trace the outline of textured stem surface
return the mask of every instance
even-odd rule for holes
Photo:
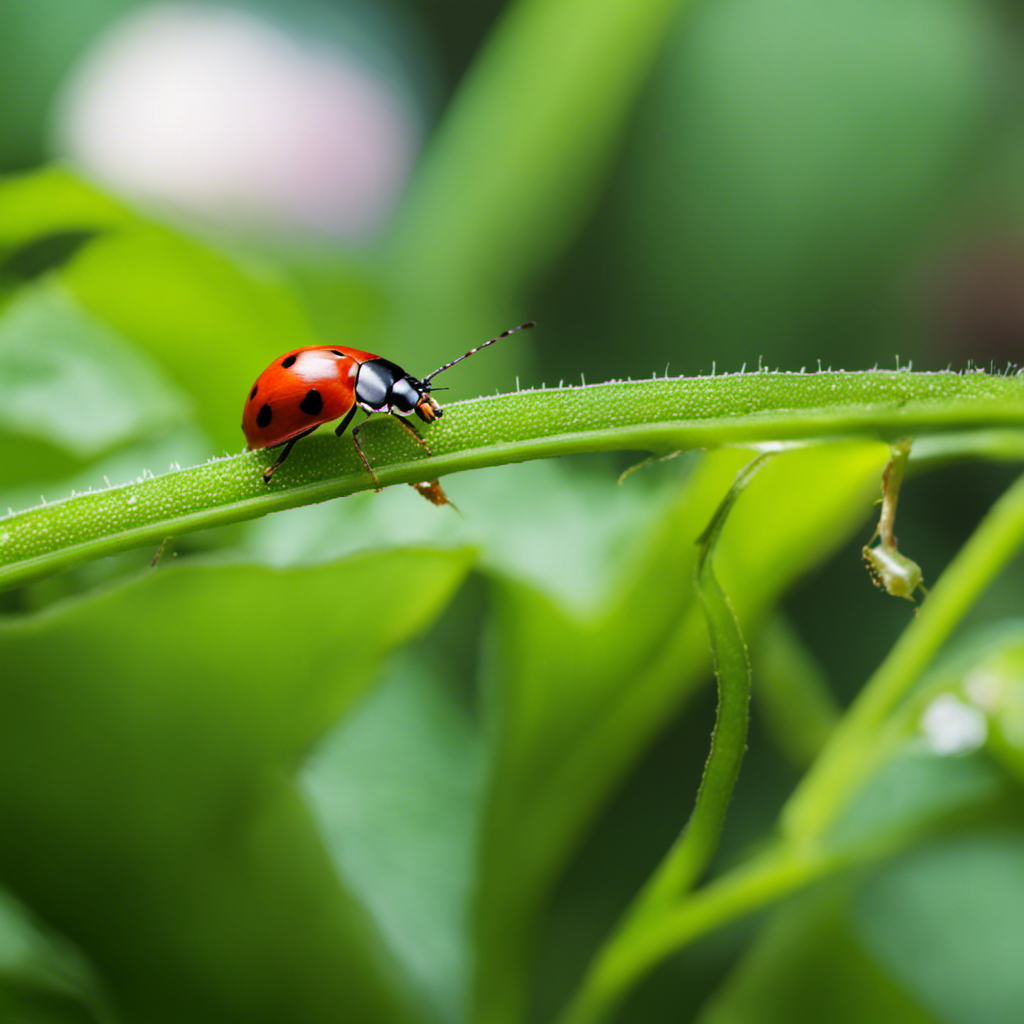
[[[1012,428],[1024,432],[1024,379],[979,373],[871,371],[856,373],[757,373],[626,382],[522,392],[452,404],[427,434],[434,456],[428,457],[383,416],[368,423],[360,438],[382,485],[423,481],[463,470],[567,454],[616,450],[669,451],[727,444],[752,445],[856,435],[892,440],[901,436]],[[326,500],[373,487],[349,440],[324,435],[304,440],[268,486],[261,481],[262,470],[275,458],[273,452],[246,453],[120,487],[90,493],[0,519],[0,587],[17,585],[83,562],[142,545],[156,545],[168,536],[258,517],[274,511]]]

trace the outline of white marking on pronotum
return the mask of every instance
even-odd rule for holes
[[[299,354],[291,368],[291,372],[295,374],[304,382],[313,383],[333,378],[336,371],[337,358],[327,352],[312,350]]]

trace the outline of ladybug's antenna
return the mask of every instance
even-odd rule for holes
[[[480,345],[454,360],[445,364],[422,379],[421,384],[427,384],[434,377],[443,371],[448,369],[477,352],[514,333],[521,330],[534,328],[535,321],[528,321],[504,332]]]

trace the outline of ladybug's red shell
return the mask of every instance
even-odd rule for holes
[[[311,346],[291,351],[276,359],[257,379],[244,406],[242,426],[249,449],[259,449],[278,446],[311,430],[316,426],[347,415],[356,403],[355,383],[360,364],[379,357],[363,351],[333,346]]]
[[[429,456],[433,454],[423,437],[403,418],[414,415],[427,424],[435,422],[444,411],[432,396],[432,378],[485,347],[521,329],[535,326],[529,321],[484,343],[418,380],[394,362],[365,351],[333,346],[310,346],[285,353],[264,370],[251,389],[243,411],[242,427],[250,450],[283,447],[279,458],[262,472],[264,482],[268,484],[277,467],[287,458],[295,442],[322,424],[340,418],[335,434],[342,436],[359,407],[369,416],[378,413],[394,417]],[[379,490],[381,485],[358,441],[359,425],[350,434],[361,462]]]

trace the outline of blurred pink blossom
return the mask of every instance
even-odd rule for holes
[[[71,77],[58,118],[58,146],[88,174],[128,194],[168,205],[217,224],[312,230],[351,239],[366,238],[382,226],[399,195],[418,148],[420,134],[415,115],[388,80],[337,47],[293,38],[270,24],[240,10],[168,3],[150,6],[132,14],[95,45]]]

